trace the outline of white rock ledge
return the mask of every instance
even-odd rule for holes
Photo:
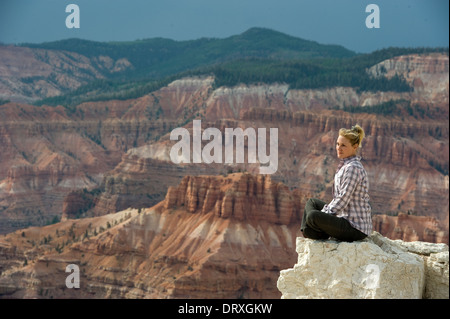
[[[407,243],[388,239],[374,231],[372,235],[361,241],[351,243],[328,240],[314,240],[298,237],[296,244],[296,250],[298,254],[298,262],[293,268],[281,271],[277,284],[283,299],[315,298],[338,299],[419,299],[423,298],[432,299],[449,298],[449,255],[448,246],[444,244],[433,244],[422,242]]]

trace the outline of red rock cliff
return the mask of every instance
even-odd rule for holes
[[[264,175],[238,174],[223,178],[198,176],[200,177],[185,176],[178,187],[169,187],[165,202],[165,209],[181,207],[192,213],[199,212],[205,213],[212,212],[218,217],[225,218],[232,218],[240,221],[253,220],[263,220],[271,223],[287,225],[294,222],[299,223],[302,204],[301,199],[297,190],[291,193],[286,185],[272,181],[271,177]]]
[[[290,192],[286,187],[267,178],[253,176],[249,174],[231,174],[217,177],[207,176],[185,177],[179,186],[171,188],[165,200],[154,207],[139,210],[129,209],[118,213],[78,220],[68,220],[52,225],[39,228],[31,228],[12,233],[0,239],[0,256],[9,256],[6,261],[0,258],[0,297],[7,298],[231,298],[279,298],[280,294],[276,287],[279,271],[295,263],[295,240],[299,226],[299,208],[301,200],[299,192]],[[80,265],[80,289],[66,289],[65,284],[65,268],[67,264]],[[11,249],[11,243],[15,245],[16,249]]]

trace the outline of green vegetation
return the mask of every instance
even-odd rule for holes
[[[383,115],[387,116],[398,115],[402,115],[402,111],[406,108],[411,109],[410,101],[402,100],[391,100],[377,105],[369,106],[354,106],[344,107],[343,110],[350,113],[363,113]],[[338,110],[338,107],[334,108]]]
[[[411,90],[411,88],[404,79],[397,76],[390,79],[384,77],[376,78],[371,77],[366,71],[366,67],[356,68],[353,65],[353,60],[337,59],[307,60],[284,61],[262,60],[253,60],[247,60],[235,61],[211,68],[210,72],[216,77],[215,84],[217,87],[224,86],[233,86],[239,84],[274,83],[276,82],[289,84],[291,89],[311,89],[341,86],[354,87],[361,91],[389,91],[406,92]]]
[[[439,163],[436,161],[432,159],[429,159],[428,162],[430,165],[442,174],[444,175],[444,176],[449,174],[449,166],[444,163]]]
[[[119,100],[123,100],[137,98],[157,90],[165,86],[177,78],[174,76],[170,76],[161,80],[139,81],[124,81],[102,80],[95,81],[81,87],[65,95],[47,98],[37,101],[34,105],[54,105],[52,106],[63,105],[71,112],[75,112],[75,106],[84,102],[91,101],[103,101],[116,99]]]
[[[0,99],[0,105],[2,105],[6,104],[10,102],[10,100],[8,100]]]
[[[421,105],[413,103],[410,101],[402,99],[397,100],[390,100],[386,102],[375,105],[369,106],[345,106],[342,110],[349,113],[361,113],[374,114],[388,116],[398,116],[402,118],[407,117],[414,118],[418,120],[422,120],[428,118],[442,118],[442,115],[438,112],[431,110],[429,105]],[[438,127],[432,132],[430,132],[430,135],[440,138],[442,133]],[[341,109],[337,106],[332,109],[336,110]]]
[[[59,216],[53,216],[53,218],[52,219],[47,221],[46,225],[50,225],[55,224],[59,222],[60,222],[60,220]]]

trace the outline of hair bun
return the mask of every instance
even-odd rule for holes
[[[365,133],[363,129],[360,125],[356,124],[349,129],[344,129],[344,128],[339,131],[339,135],[341,135],[349,139],[352,144],[352,145],[357,144],[361,147],[361,143],[362,141],[365,137]]]

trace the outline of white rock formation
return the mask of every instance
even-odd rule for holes
[[[327,240],[314,240],[298,237],[297,242],[298,263],[291,269],[281,270],[277,285],[278,289],[282,292],[282,298],[289,299],[294,298],[326,298],[337,299],[344,298],[393,299],[448,298],[449,279],[448,274],[448,246],[441,244],[436,245],[418,242],[405,244],[400,241],[394,241],[384,237],[375,231],[371,236],[362,241],[350,243]]]
[[[426,260],[426,285],[424,294],[424,298],[429,299],[449,299],[449,251],[444,251],[446,252],[442,252],[431,254]]]

